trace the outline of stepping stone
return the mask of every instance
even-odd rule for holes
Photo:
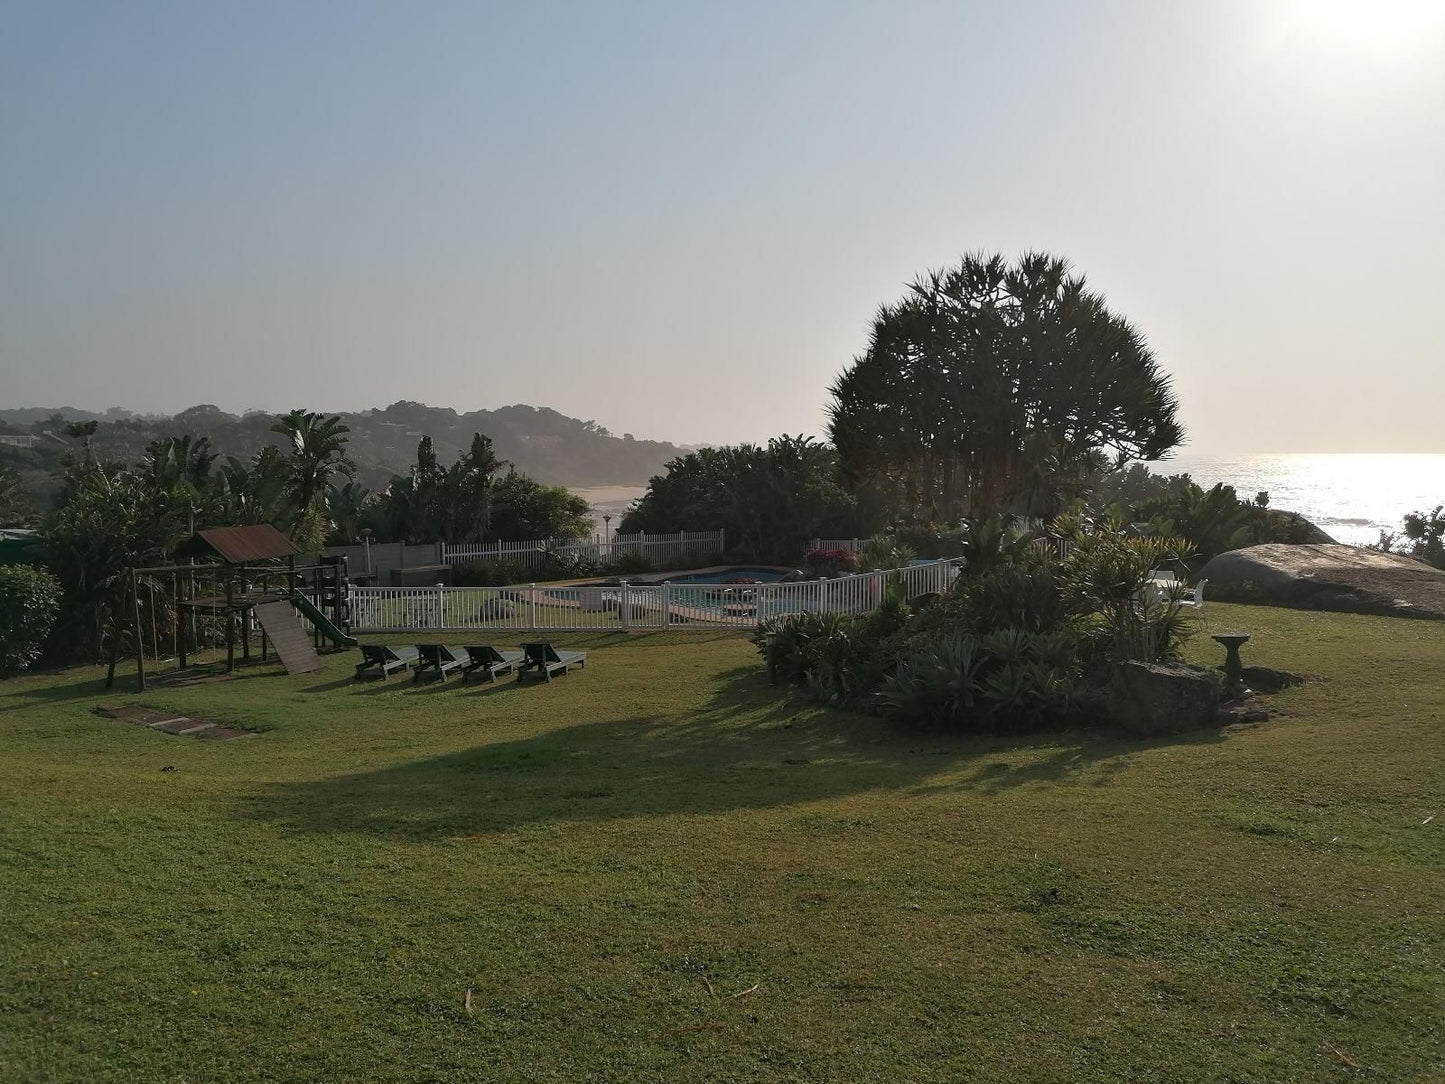
[[[210,740],[229,740],[235,738],[254,736],[254,732],[222,726],[185,716],[181,716],[138,706],[97,706],[95,713],[104,717],[125,721],[167,734],[190,736]]]

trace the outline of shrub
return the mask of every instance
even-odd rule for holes
[[[1175,598],[1161,598],[1146,588],[1151,570],[1170,561],[1181,560],[1189,545],[1181,539],[1127,536],[1114,524],[1104,523],[1088,535],[1076,535],[1074,549],[1065,564],[1066,590],[1097,617],[1098,631],[1092,656],[1101,669],[1112,661],[1133,660],[1156,662],[1176,659],[1183,643],[1193,632],[1193,627]]]
[[[897,535],[884,533],[876,535],[867,540],[863,549],[857,556],[856,567],[867,570],[886,570],[904,567],[917,556],[917,552]]]
[[[808,552],[805,556],[804,567],[811,577],[818,578],[852,572],[856,565],[855,555],[847,550],[837,549],[815,549]]]
[[[933,559],[956,558],[964,553],[965,531],[956,528],[944,529],[926,526],[905,526],[897,529],[892,535],[895,545],[917,557]]]
[[[0,566],[0,677],[7,677],[24,671],[39,657],[58,614],[61,598],[60,583],[53,574],[42,568],[26,565]]]
[[[967,635],[942,638],[906,657],[883,683],[877,700],[884,715],[903,724],[957,730],[1018,730],[1038,727],[1061,718],[1070,706],[1072,686],[1068,665],[1074,644],[1064,635],[1045,636],[1021,629],[1004,629],[983,637]]]
[[[622,552],[609,566],[609,572],[616,575],[646,574],[657,570],[654,564],[644,553],[636,552]]]
[[[1045,568],[1002,567],[983,575],[961,581],[958,588],[971,630],[979,634],[1012,626],[1043,634],[1058,629],[1074,616],[1078,606],[1066,596],[1063,582],[1052,570]]]
[[[454,567],[451,581],[454,586],[465,587],[486,587],[503,586],[531,582],[534,578],[520,562],[506,559],[494,559],[459,564]]]
[[[839,614],[806,612],[771,618],[762,622],[752,635],[752,639],[766,663],[771,681],[796,682],[806,680],[810,664],[809,647],[814,641],[831,637],[843,625],[845,618]]]

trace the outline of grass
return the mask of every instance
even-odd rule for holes
[[[0,1079],[22,1081],[1300,1081],[1445,1079],[1445,834],[1445,624],[1217,606],[1212,621],[1255,633],[1245,658],[1331,678],[1278,696],[1272,722],[1165,742],[1065,733],[1024,741],[910,735],[767,688],[746,641],[721,633],[568,637],[591,651],[587,669],[543,686],[351,686],[349,656],[330,656],[325,674],[290,677],[259,667],[232,681],[134,694],[103,691],[96,669],[40,675],[0,685]],[[133,701],[265,732],[221,744],[163,735],[93,715],[95,705]],[[1222,654],[1207,638],[1192,645],[1200,660]]]

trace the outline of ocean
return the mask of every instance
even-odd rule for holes
[[[1251,499],[1261,490],[1270,492],[1270,506],[1299,513],[1341,542],[1360,545],[1376,542],[1381,530],[1399,531],[1405,513],[1427,510],[1445,502],[1445,454],[1265,454],[1241,456],[1181,455],[1149,466],[1158,474],[1189,473],[1196,483],[1208,487],[1220,482],[1234,486],[1242,499]],[[611,515],[611,530],[615,532],[629,504],[646,491],[644,486],[609,486],[576,490],[592,503],[598,538],[604,532],[603,513]]]
[[[1376,542],[1382,530],[1399,531],[1405,513],[1431,509],[1445,502],[1445,454],[1268,454],[1229,456],[1182,454],[1149,466],[1155,473],[1170,474],[1188,473],[1196,483],[1207,488],[1220,482],[1234,486],[1241,499],[1252,499],[1258,491],[1268,491],[1270,507],[1299,513],[1340,542],[1358,545]]]

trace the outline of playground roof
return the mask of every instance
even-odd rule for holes
[[[286,536],[271,524],[216,528],[198,531],[179,546],[175,552],[176,557],[188,557],[218,559],[231,565],[294,555],[300,552]]]

